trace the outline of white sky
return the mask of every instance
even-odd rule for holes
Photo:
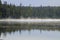
[[[42,6],[40,5],[45,6],[60,6],[60,0],[2,0],[2,2],[7,1],[8,4],[11,4],[9,3],[13,4],[18,5],[16,6],[20,5],[21,2],[22,4],[22,5],[26,6],[30,6],[28,5],[31,4],[31,6]]]

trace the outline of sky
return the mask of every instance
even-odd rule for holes
[[[10,4],[16,4],[14,5],[19,6],[21,2],[22,6],[29,6],[30,3],[32,7],[33,6],[60,6],[60,0],[1,0],[3,4],[4,1],[7,1],[8,4],[12,3]]]

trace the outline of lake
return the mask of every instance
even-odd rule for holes
[[[7,24],[4,23],[2,24],[0,24],[0,39],[5,40],[60,40],[60,25],[49,25],[35,24],[29,24],[27,23],[25,24],[26,23],[22,24],[24,23],[18,24],[12,24],[8,23],[10,24],[6,23]],[[6,27],[7,28],[2,28],[2,27]]]
[[[1,37],[0,38],[4,40],[60,40],[60,31],[55,30],[57,31],[53,31],[41,30],[29,30],[31,31],[26,30],[18,31],[20,30],[14,32],[8,33],[10,32],[2,33],[1,32]]]

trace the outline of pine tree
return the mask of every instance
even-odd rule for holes
[[[2,4],[1,0],[0,1],[0,6]]]
[[[1,9],[2,5],[2,4],[1,0],[0,1],[0,19],[2,15]]]

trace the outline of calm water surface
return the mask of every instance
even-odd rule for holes
[[[4,40],[60,40],[60,32],[58,31],[46,31],[34,30],[29,31],[25,30],[20,31],[22,32],[18,31],[17,31],[9,33],[8,32],[6,33],[1,33],[1,37],[0,38]]]
[[[1,31],[4,29],[1,29],[0,32],[0,39],[7,40],[60,40],[60,30],[56,30],[52,29],[54,30],[50,29],[49,30],[47,29],[29,29],[31,30],[26,29],[22,30],[24,29],[10,31],[6,30],[8,31]],[[32,27],[33,27],[33,26],[32,25]]]

